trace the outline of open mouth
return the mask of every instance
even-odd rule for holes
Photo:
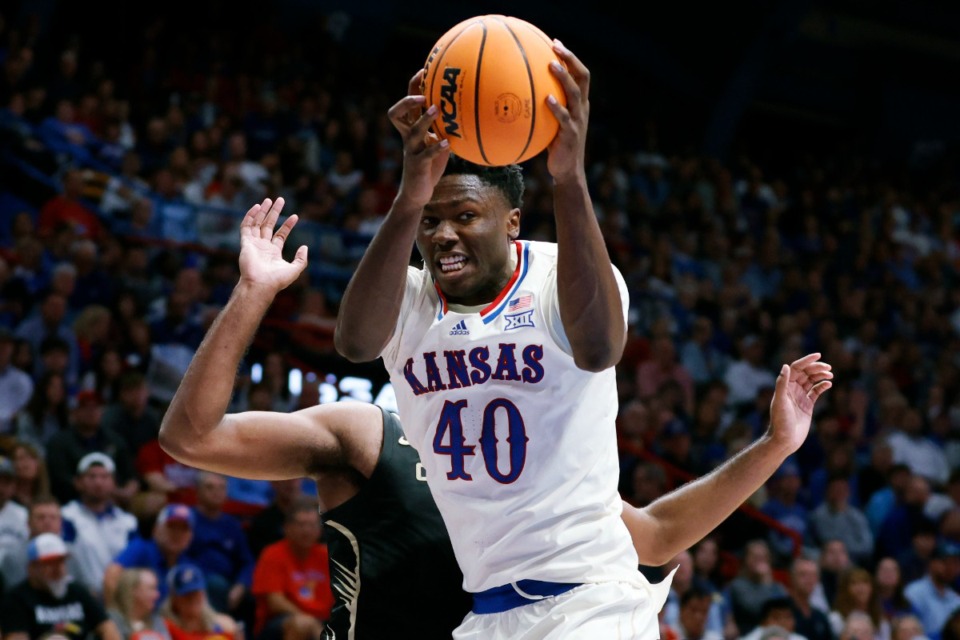
[[[438,260],[439,271],[444,274],[451,274],[461,271],[465,266],[467,262],[467,257],[459,255],[457,256],[447,256],[443,257]]]

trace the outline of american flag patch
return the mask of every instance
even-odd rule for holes
[[[507,308],[508,313],[528,308],[532,305],[532,294],[524,294],[510,301]]]

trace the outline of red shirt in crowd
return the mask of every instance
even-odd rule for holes
[[[303,612],[324,621],[329,619],[334,600],[330,584],[328,550],[326,544],[316,543],[306,558],[297,558],[290,547],[288,541],[284,539],[267,546],[263,550],[257,562],[252,581],[252,594],[257,597],[256,628],[255,634],[259,633],[270,616],[267,609],[266,596],[271,593],[280,593]]]

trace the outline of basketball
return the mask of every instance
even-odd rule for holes
[[[547,96],[552,94],[562,106],[566,104],[565,90],[549,68],[550,61],[561,62],[553,50],[551,38],[531,23],[514,17],[492,14],[474,17],[460,22],[439,38],[427,57],[421,88],[426,99],[425,108],[436,103],[441,113],[433,124],[433,131],[442,139],[448,139],[452,153],[477,164],[499,166],[522,162],[542,152],[556,136],[559,124],[546,103]]]

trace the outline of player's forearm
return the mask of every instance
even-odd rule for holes
[[[592,206],[584,176],[566,183],[558,183],[554,189],[554,201],[558,246],[557,278],[559,306],[565,332],[572,348],[575,361],[580,368],[595,371],[603,370],[615,365],[621,358],[626,332],[620,295],[607,250]]]
[[[366,362],[377,358],[391,336],[401,309],[411,251],[421,212],[405,206],[399,197],[365,252],[346,289],[340,305],[335,332],[335,345],[338,353],[352,362]]]
[[[776,444],[766,435],[710,473],[687,484],[659,498],[644,509],[654,524],[648,543],[654,548],[651,553],[665,562],[681,551],[687,549],[715,529],[764,484],[790,453]]]
[[[234,290],[228,302],[209,329],[188,368],[162,421],[159,437],[160,443],[164,450],[182,463],[195,465],[202,456],[202,443],[222,421],[234,389],[236,371],[265,313],[274,299],[275,293],[241,282]]]

